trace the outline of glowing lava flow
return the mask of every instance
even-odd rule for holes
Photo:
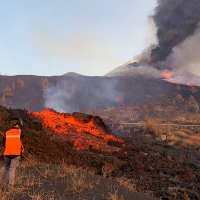
[[[167,79],[169,79],[171,77],[172,73],[169,71],[164,71],[162,74],[163,77]]]
[[[64,136],[64,140],[72,142],[74,146],[75,147],[80,150],[86,150],[90,148],[104,152],[109,152],[118,151],[121,150],[117,147],[111,146],[106,143],[111,140],[119,144],[124,146],[124,141],[106,133],[102,130],[102,128],[95,126],[93,119],[88,122],[84,122],[76,120],[74,116],[71,114],[57,113],[56,111],[48,109],[46,109],[41,112],[30,112],[30,114],[32,114],[37,117],[41,118],[43,121],[43,127],[46,129],[51,130],[59,135]]]

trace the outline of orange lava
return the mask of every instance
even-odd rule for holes
[[[67,141],[73,142],[74,146],[75,147],[80,150],[86,150],[91,148],[97,150],[104,152],[111,152],[118,151],[121,149],[120,148],[112,146],[111,146],[107,144],[108,140],[111,140],[120,144],[124,146],[124,142],[123,140],[118,138],[113,135],[108,134],[103,131],[101,127],[97,127],[94,123],[92,118],[88,123],[80,121],[77,121],[72,114],[57,113],[56,111],[48,109],[46,109],[41,112],[30,112],[30,114],[32,114],[37,117],[41,118],[43,121],[43,127],[46,129],[51,130],[57,134],[61,136],[64,136],[64,140]]]
[[[170,72],[166,72],[166,71],[162,73],[163,77],[166,77],[164,78],[169,79],[170,78],[172,73]]]

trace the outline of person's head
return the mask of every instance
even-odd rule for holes
[[[19,128],[19,119],[18,118],[14,118],[11,122],[11,127],[14,128]]]

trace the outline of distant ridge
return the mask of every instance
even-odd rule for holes
[[[63,76],[73,76],[71,77],[79,76],[83,76],[83,75],[73,72],[69,72],[62,75]]]

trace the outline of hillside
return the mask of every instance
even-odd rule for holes
[[[160,104],[171,105],[173,100],[177,94],[181,94],[184,100],[187,101],[191,94],[193,95],[198,103],[200,104],[199,87],[190,86],[173,84],[161,79],[156,79],[140,77],[135,78],[131,77],[114,77],[110,78],[106,77],[87,77],[83,76],[79,77],[61,76],[44,77],[25,75],[23,76],[0,76],[0,89],[1,105],[14,108],[19,108],[36,111],[40,111],[44,108],[52,108],[58,111],[71,112],[77,111],[82,109],[89,110],[98,106],[99,107],[104,110],[110,107],[115,107],[123,105],[128,106],[132,106],[138,104]]]

